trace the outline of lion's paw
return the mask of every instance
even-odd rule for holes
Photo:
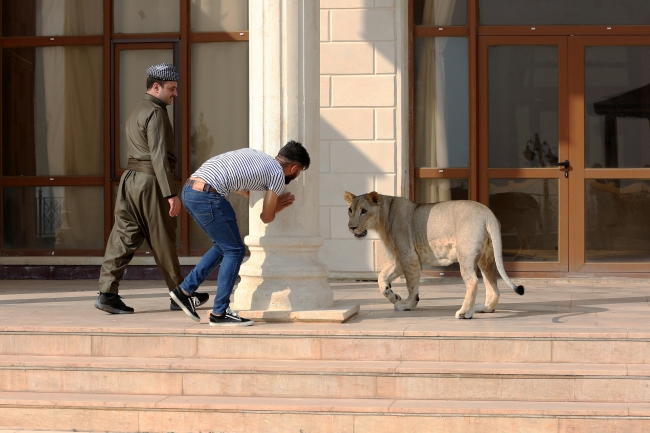
[[[395,302],[394,307],[396,310],[401,311],[407,311],[412,310],[415,306],[412,302],[399,300],[401,301],[399,301]]]
[[[456,318],[459,319],[471,319],[473,315],[473,312],[471,311],[467,311],[463,313],[462,310],[458,310],[455,315]]]
[[[494,308],[490,308],[486,306],[482,306],[484,307],[481,307],[474,312],[479,313],[492,313],[496,310]]]

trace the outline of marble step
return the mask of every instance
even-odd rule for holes
[[[0,390],[18,392],[47,392],[193,395],[249,397],[360,398],[514,400],[597,402],[650,402],[650,364],[516,363],[392,361],[329,361],[232,359],[89,357],[69,357],[2,355],[0,359]]]
[[[401,361],[473,362],[568,363],[576,362],[604,364],[628,363],[633,364],[650,363],[650,338],[621,333],[611,334],[603,333],[553,334],[548,332],[470,333],[396,332],[371,331],[363,334],[358,331],[324,332],[304,330],[274,332],[272,326],[260,327],[260,330],[218,330],[167,332],[140,329],[104,331],[100,330],[72,331],[47,328],[22,331],[0,328],[0,354],[20,355],[174,358],[312,360]]]
[[[99,432],[221,432],[272,433],[276,432],[379,433],[450,431],[477,432],[493,431],[502,433],[517,432],[556,433],[560,432],[615,431],[630,433],[645,432],[650,422],[650,403],[546,402],[443,400],[282,398],[99,394],[0,392],[0,425],[5,429],[57,430]]]

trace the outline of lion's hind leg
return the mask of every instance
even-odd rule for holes
[[[403,273],[401,266],[394,260],[392,260],[384,267],[379,276],[378,280],[380,291],[393,305],[396,302],[401,300],[400,296],[392,291],[391,284],[394,280],[400,277]]]
[[[486,291],[486,298],[484,306],[476,309],[476,312],[483,313],[493,313],[499,301],[500,293],[497,287],[497,270],[493,250],[490,243],[487,249],[483,251],[482,256],[478,262],[478,266],[482,273]]]
[[[478,258],[473,255],[472,256],[463,258],[459,255],[460,272],[466,286],[466,294],[461,309],[456,312],[455,317],[459,319],[469,319],[473,317],[477,292],[478,278],[476,272]]]

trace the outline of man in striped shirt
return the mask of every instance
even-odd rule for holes
[[[293,204],[295,197],[289,193],[282,193],[284,186],[309,167],[311,158],[301,143],[291,141],[281,148],[277,156],[273,157],[255,149],[245,148],[215,156],[204,163],[187,181],[182,191],[182,201],[187,211],[213,242],[213,246],[180,285],[169,294],[190,318],[198,322],[200,318],[196,311],[197,302],[194,293],[209,274],[219,265],[217,290],[210,318],[210,326],[250,326],[253,322],[240,316],[229,308],[230,298],[245,252],[245,247],[240,235],[234,210],[225,197],[232,191],[248,197],[250,191],[265,191],[261,220],[267,224],[274,220],[276,213]]]

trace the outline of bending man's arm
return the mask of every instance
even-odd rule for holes
[[[267,224],[273,221],[276,213],[293,204],[295,196],[288,192],[279,196],[274,192],[268,189],[264,196],[263,205],[263,209],[260,215],[261,221]]]

